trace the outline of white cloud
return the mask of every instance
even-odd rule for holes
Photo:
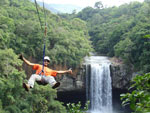
[[[84,7],[88,6],[92,6],[90,5],[96,2],[93,1],[99,1],[97,0],[44,0],[45,1],[44,2],[52,4],[71,4]],[[36,0],[39,1],[43,1],[43,0]]]
[[[110,0],[103,0],[103,3],[107,5],[108,6],[118,6],[122,4],[129,3],[135,1],[143,2],[145,0],[111,0],[111,3]]]
[[[118,6],[122,4],[127,3],[134,1],[144,2],[143,1],[145,0],[36,0],[39,1],[43,1],[47,3],[54,4],[71,4],[82,7],[91,6],[93,7],[96,2],[101,1],[102,2],[104,6]]]

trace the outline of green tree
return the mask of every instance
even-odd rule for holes
[[[97,2],[96,2],[94,6],[95,8],[102,9],[103,7],[103,5],[101,1]]]
[[[40,27],[44,28],[45,22],[44,13],[42,8],[38,6],[39,11],[39,15],[41,19],[41,27],[40,24],[36,13],[36,9],[33,3],[28,0],[27,1],[21,0],[13,0],[15,1],[10,0],[8,4],[0,4],[1,6],[0,17],[1,17],[0,22],[0,48],[3,49],[8,48],[12,48],[15,52],[16,54],[25,53],[25,56],[33,58],[33,57],[37,60],[41,60],[43,52],[44,36],[44,31],[42,31]],[[88,55],[88,53],[92,50],[91,42],[90,44],[88,33],[86,26],[86,23],[82,21],[79,19],[73,19],[65,20],[47,10],[45,10],[47,19],[46,18],[47,23],[47,27],[46,48],[46,54],[50,56],[53,61],[54,61],[53,64],[58,64],[62,65],[66,64],[68,67],[71,66],[75,67],[81,63],[83,59],[84,56]],[[78,43],[81,42],[78,46],[78,44],[75,44]],[[72,46],[71,43],[75,43]]]
[[[120,57],[124,60],[124,62],[128,63],[129,64],[133,62],[132,59],[132,55],[131,57],[132,54],[131,53],[134,47],[134,43],[128,38],[124,39],[126,40],[122,40],[114,46],[115,56]]]
[[[149,57],[149,51],[148,53],[149,47],[149,41],[143,38],[145,35],[149,35],[149,22],[150,16],[149,9],[150,11],[149,5],[150,5],[148,1],[146,1],[142,3],[138,2],[132,2],[129,4],[124,4],[118,7],[113,7],[109,8],[97,9],[99,8],[94,9],[90,7],[88,7],[84,9],[75,16],[87,22],[88,32],[91,38],[90,39],[94,48],[97,53],[110,56],[112,57],[115,56],[122,58],[126,63],[130,63],[134,65],[134,69],[138,71],[149,72],[150,70],[149,62],[150,64]],[[129,40],[129,44],[127,44],[128,42]]]
[[[139,75],[138,75],[133,79],[131,87],[129,88],[131,92],[130,93],[122,94],[121,93],[121,98],[123,106],[129,105],[132,110],[134,110],[135,113],[148,113],[150,110],[150,91],[149,93],[150,87],[150,73],[149,73],[142,75],[143,76]]]
[[[89,102],[90,101],[86,102],[86,103],[84,107],[85,108],[81,108],[81,104],[80,100],[77,104],[73,103],[72,104],[70,103],[67,104],[67,112],[70,113],[84,113],[88,110]]]

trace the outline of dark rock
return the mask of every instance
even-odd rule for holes
[[[117,65],[113,65],[113,63],[110,67],[112,82],[112,88],[125,89],[127,89],[129,87],[130,83],[130,82],[132,78],[133,73],[132,68],[131,68],[128,66],[124,64]]]

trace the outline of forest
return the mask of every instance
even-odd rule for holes
[[[146,74],[150,71],[150,22],[150,0],[146,0],[142,3],[136,2],[132,2],[129,4],[124,4],[118,7],[111,7],[105,8],[101,2],[97,2],[94,8],[88,7],[77,13],[73,12],[72,14],[54,14],[46,9],[47,34],[46,41],[46,55],[50,56],[53,66],[58,65],[76,68],[82,64],[84,57],[90,55],[90,52],[95,52],[101,55],[105,55],[111,57],[117,57],[130,67],[141,76],[137,76],[133,81],[134,83],[131,87],[136,87],[133,92],[122,95],[122,99],[126,99],[123,103],[125,104],[130,103],[131,108],[136,112],[141,113],[145,113],[150,111],[150,92],[150,74]],[[39,86],[35,88],[30,92],[25,92],[22,86],[22,82],[26,80],[27,76],[22,67],[23,62],[18,59],[18,54],[22,53],[28,59],[40,63],[42,58],[44,41],[44,31],[43,31],[45,20],[44,13],[42,7],[38,6],[39,12],[41,19],[41,25],[40,25],[36,9],[34,3],[29,0],[0,0],[0,71],[0,113],[67,113],[67,108],[63,104],[63,103],[56,100],[57,96],[57,91],[47,86]],[[140,85],[144,81],[145,84]]]
[[[95,4],[95,8],[89,7],[85,8],[80,12],[76,14],[60,14],[61,17],[68,19],[79,18],[87,22],[88,31],[91,38],[90,39],[94,48],[94,50],[98,53],[102,55],[106,55],[112,57],[117,57],[122,59],[125,63],[129,64],[134,67],[135,71],[141,71],[141,73],[145,73],[150,71],[150,69],[149,62],[150,64],[149,57],[150,57],[149,50],[150,45],[149,42],[150,34],[149,36],[150,30],[149,32],[150,22],[149,23],[150,15],[150,5],[149,0],[145,0],[143,3],[137,2],[132,2],[129,4],[124,4],[118,7],[116,7],[104,8],[102,3],[98,2],[99,6]]]

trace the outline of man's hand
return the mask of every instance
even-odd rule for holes
[[[68,71],[69,74],[72,74],[72,70],[71,67]]]
[[[23,55],[21,53],[18,58],[19,60],[20,58],[23,62]]]

